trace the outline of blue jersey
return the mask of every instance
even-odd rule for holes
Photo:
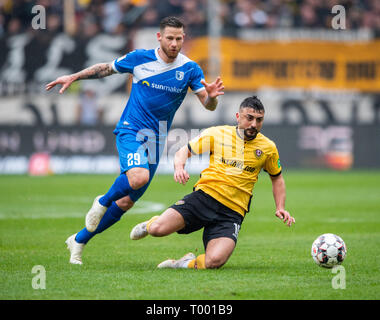
[[[165,136],[171,125],[175,114],[186,96],[189,86],[195,94],[205,88],[200,82],[204,77],[203,73],[198,64],[180,53],[173,63],[166,63],[159,57],[158,48],[150,50],[139,49],[131,52],[113,62],[113,69],[119,73],[130,73],[133,75],[132,88],[128,102],[116,127],[115,133],[127,129],[131,129],[137,132],[142,129],[148,129],[153,131],[155,135]]]

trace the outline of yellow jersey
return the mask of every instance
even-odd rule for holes
[[[275,143],[259,132],[254,140],[244,140],[237,131],[237,127],[225,125],[207,128],[197,137],[189,141],[188,146],[189,150],[194,154],[210,153],[210,162],[208,167],[201,172],[200,178],[194,186],[194,190],[201,190],[208,194],[221,203],[244,216],[249,210],[253,188],[258,179],[258,175],[262,168],[273,176],[280,175],[282,168],[280,163],[279,154]]]

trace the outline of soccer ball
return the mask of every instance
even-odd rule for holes
[[[336,265],[341,264],[345,258],[347,251],[346,246],[342,238],[334,234],[327,233],[320,236],[313,242],[311,250],[311,254],[315,262],[320,266],[327,268],[331,268]]]

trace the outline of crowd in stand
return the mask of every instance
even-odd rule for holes
[[[219,15],[225,30],[238,30],[242,28],[266,29],[273,28],[313,28],[326,29],[331,28],[331,20],[334,16],[332,9],[336,4],[344,7],[346,14],[346,28],[352,30],[364,28],[380,31],[380,0],[219,0]],[[193,36],[204,34],[207,29],[207,12],[208,0],[72,0],[75,6],[75,22],[74,35],[91,36],[100,32],[112,34],[122,34],[133,29],[144,27],[157,26],[161,18],[170,15],[174,15],[182,18],[188,27],[188,33]],[[0,0],[0,36],[16,34],[30,29],[32,20],[35,14],[31,13],[34,5],[42,5],[46,11],[46,29],[50,32],[64,31],[64,24],[63,20],[64,12],[63,3],[68,0]]]

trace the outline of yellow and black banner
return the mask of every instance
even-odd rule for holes
[[[380,41],[363,42],[348,42],[306,41],[291,41],[285,42],[267,41],[251,42],[227,38],[223,38],[220,43],[221,53],[221,74],[226,90],[255,90],[261,87],[319,89],[344,89],[368,92],[380,92]],[[208,47],[208,38],[200,38],[192,40],[187,53],[190,58],[200,63],[207,75]]]

